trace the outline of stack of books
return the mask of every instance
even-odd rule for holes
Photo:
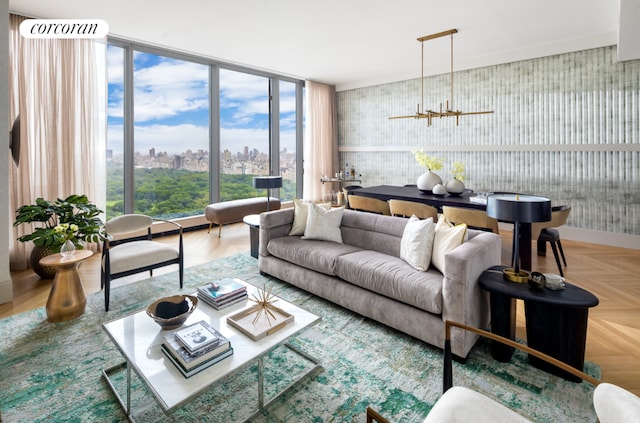
[[[197,293],[197,297],[213,307],[217,310],[219,310],[247,299],[248,298],[246,286],[237,279],[229,278],[224,278],[224,279],[199,287]]]
[[[169,333],[164,336],[164,341],[161,348],[167,357],[172,361],[185,377],[189,377],[205,369],[227,357],[234,353],[229,340],[204,321],[196,323]]]

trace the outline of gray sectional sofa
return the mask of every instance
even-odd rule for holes
[[[501,241],[498,235],[486,232],[469,230],[467,241],[445,255],[445,275],[431,266],[427,272],[417,271],[400,258],[400,246],[404,228],[409,219],[348,210],[344,210],[340,229],[344,244],[327,241],[301,239],[301,236],[289,236],[294,216],[294,208],[260,214],[259,266],[261,273],[273,276],[353,311],[382,323],[440,348],[444,347],[445,331],[444,320],[450,320],[485,329],[489,322],[488,296],[477,284],[478,277],[486,269],[501,262]],[[478,338],[474,334],[453,330],[451,339],[452,353],[464,359]]]

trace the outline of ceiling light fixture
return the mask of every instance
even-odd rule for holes
[[[390,119],[401,119],[405,118],[426,119],[430,127],[434,118],[456,117],[456,127],[459,123],[459,117],[465,115],[491,114],[495,111],[464,112],[453,109],[454,86],[453,69],[453,34],[459,32],[455,29],[445,31],[421,37],[417,39],[421,44],[421,101],[417,106],[416,114],[405,116],[396,116],[388,118]],[[424,42],[430,40],[450,35],[450,99],[446,101],[444,110],[441,102],[439,111],[429,110],[431,109],[424,110],[424,83],[425,79],[424,72]]]

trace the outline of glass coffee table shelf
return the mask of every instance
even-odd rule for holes
[[[247,420],[255,416],[291,387],[322,366],[318,360],[288,342],[288,340],[307,328],[319,322],[321,318],[298,307],[280,298],[275,305],[296,317],[292,321],[279,330],[259,340],[255,341],[227,323],[227,317],[253,305],[253,302],[243,302],[219,311],[201,301],[184,325],[188,325],[203,320],[207,322],[229,339],[234,350],[233,355],[186,379],[163,353],[160,348],[165,332],[143,310],[127,316],[103,323],[103,328],[123,356],[123,362],[102,371],[103,376],[131,421],[135,421],[134,415],[144,409],[132,410],[132,370],[144,382],[163,411],[169,413],[187,404],[200,394],[226,377],[256,363],[258,368],[258,394],[257,409]],[[283,345],[310,363],[310,368],[265,402],[264,390],[264,365],[263,358],[272,350]],[[116,373],[126,371],[126,393],[122,399],[112,379]],[[258,289],[246,283],[249,296]]]

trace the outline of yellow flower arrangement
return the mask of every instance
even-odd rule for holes
[[[464,181],[465,177],[465,165],[460,162],[453,162],[453,167],[450,172],[453,177],[454,178],[462,182]]]
[[[442,169],[443,165],[443,162],[441,158],[433,156],[429,156],[425,151],[416,151],[413,152],[416,162],[420,165],[425,167],[431,171],[436,171]]]

